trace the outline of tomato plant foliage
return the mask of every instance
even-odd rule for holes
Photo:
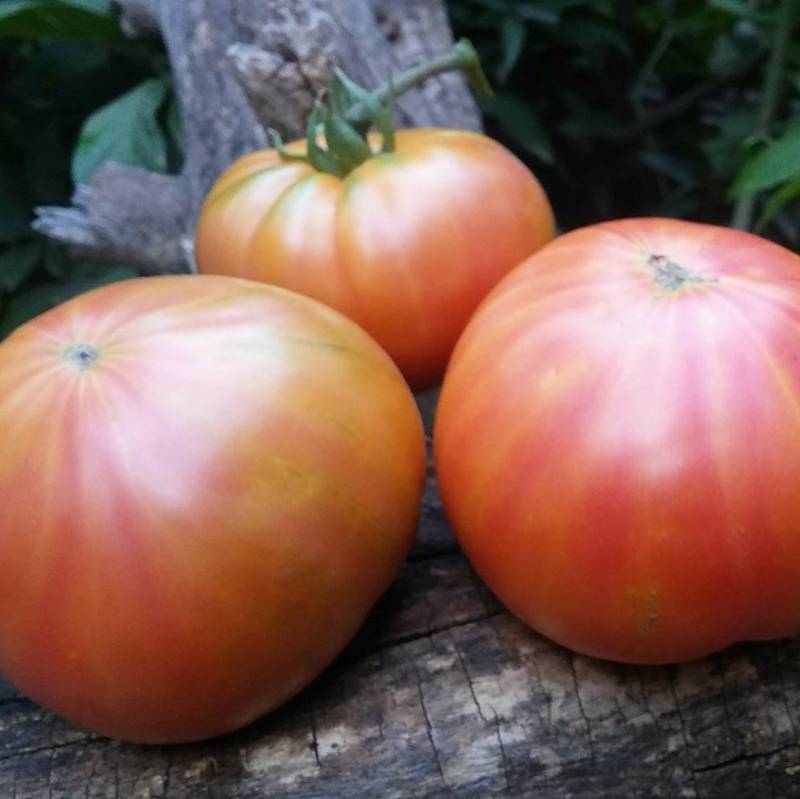
[[[98,0],[12,0],[0,4],[0,230],[0,338],[21,323],[57,303],[92,286],[135,276],[135,271],[126,264],[69,261],[62,248],[33,233],[31,225],[35,205],[68,205],[76,183],[89,180],[93,169],[107,158],[154,170],[175,169],[180,155],[170,118],[166,59],[156,44],[125,41],[109,2]]]
[[[759,193],[742,227],[760,227],[767,235],[796,247],[800,241],[800,209],[789,201],[797,194],[786,187],[795,179],[800,152],[793,139],[800,108],[800,37],[795,34],[800,21],[792,0],[714,0],[704,3],[675,0],[654,2],[471,0],[448,0],[454,30],[473,39],[498,90],[498,97],[484,106],[490,131],[529,158],[552,198],[561,224],[568,228],[626,215],[662,214],[727,224],[746,186]],[[778,173],[774,167],[779,157],[784,167]],[[736,197],[728,192],[735,181]]]

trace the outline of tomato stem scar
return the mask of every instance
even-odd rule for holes
[[[653,276],[657,284],[662,288],[669,291],[676,291],[689,284],[717,282],[715,277],[710,278],[695,274],[669,259],[666,255],[652,254],[647,260],[647,264],[653,272]]]
[[[63,351],[63,357],[81,370],[85,370],[91,367],[99,358],[99,351],[95,345],[87,342],[79,342],[67,346]]]

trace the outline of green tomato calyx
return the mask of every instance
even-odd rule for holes
[[[457,69],[464,72],[477,95],[492,97],[492,90],[483,71],[476,50],[467,39],[461,39],[450,51],[409,69],[372,92],[360,86],[339,69],[335,69],[328,91],[329,105],[316,102],[309,116],[306,132],[306,153],[293,153],[286,150],[280,134],[272,128],[268,131],[272,144],[284,161],[304,161],[319,172],[345,177],[372,156],[395,151],[394,99],[410,89],[436,75]],[[381,148],[376,152],[372,150],[367,137],[371,128],[376,128],[382,136]],[[320,143],[320,134],[324,134],[325,146]]]

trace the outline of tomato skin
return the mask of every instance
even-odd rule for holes
[[[415,402],[395,365],[358,326],[321,304],[280,289],[225,277],[188,275],[129,280],[82,295],[20,328],[0,345],[0,424],[5,432],[0,475],[0,563],[0,671],[26,694],[78,724],[110,736],[142,742],[171,742],[205,738],[238,728],[285,701],[313,679],[348,642],[395,573],[413,540],[424,473],[424,438]],[[65,354],[70,345],[89,342],[100,356],[84,370]]]
[[[273,149],[252,154],[239,161],[221,176],[208,195],[198,221],[195,250],[198,271],[238,276],[282,286],[318,299],[358,322],[387,350],[415,389],[439,383],[452,348],[475,307],[506,272],[555,236],[551,207],[537,179],[505,148],[485,136],[471,132],[430,129],[398,130],[396,152],[371,158],[344,179],[316,172],[305,164],[282,162]],[[290,149],[302,151],[304,144],[294,142]]]
[[[631,219],[596,225],[560,237],[512,272],[481,305],[457,345],[444,381],[434,434],[435,461],[444,504],[461,543],[478,572],[510,610],[540,632],[581,653],[614,660],[643,663],[675,662],[703,656],[740,640],[776,638],[800,633],[800,283],[800,257],[777,245],[739,231],[665,219]],[[655,281],[659,265],[676,264],[704,280],[664,286]]]

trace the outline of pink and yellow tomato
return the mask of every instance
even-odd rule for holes
[[[398,130],[395,151],[370,158],[344,178],[318,172],[306,163],[282,161],[275,149],[258,152],[239,160],[219,178],[207,197],[197,225],[196,258],[199,271],[243,277],[289,288],[317,299],[337,309],[360,324],[387,350],[415,389],[439,383],[453,346],[472,312],[491,288],[510,270],[555,235],[551,207],[538,181],[519,160],[493,140],[472,132],[432,129]],[[287,149],[302,152],[306,144],[296,141]]]
[[[800,257],[778,245],[739,231],[666,219],[632,219],[601,224],[569,233],[544,248],[505,279],[478,310],[458,344],[444,382],[435,432],[436,464],[445,506],[468,557],[502,602],[535,629],[578,652],[614,660],[647,663],[680,661],[704,655],[741,640],[776,638],[800,631]]]
[[[330,308],[284,290],[230,278],[189,275],[131,280],[84,294],[24,325],[0,345],[0,427],[4,434],[0,464],[0,672],[28,695],[80,725],[111,736],[149,742],[199,739],[235,729],[282,703],[311,681],[347,643],[390,581],[413,541],[424,469],[424,443],[416,404],[395,365],[361,329]]]

